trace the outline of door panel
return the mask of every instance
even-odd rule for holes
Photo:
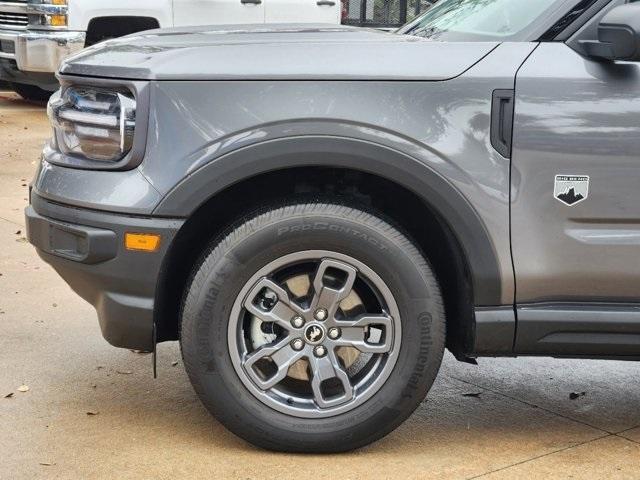
[[[265,0],[248,0],[256,3],[246,3],[246,0],[215,0],[174,0],[174,22],[176,26],[201,25],[265,23]]]
[[[640,300],[640,68],[638,64],[596,62],[581,56],[564,43],[542,43],[524,64],[517,76],[512,162],[512,244],[518,305],[546,301],[563,302],[608,301],[634,302]],[[575,177],[556,179],[557,175]],[[584,188],[588,176],[588,193]]]
[[[340,0],[266,0],[266,22],[271,23],[299,23],[303,22],[318,23],[327,23],[338,24],[340,20]]]

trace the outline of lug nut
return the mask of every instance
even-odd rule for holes
[[[315,311],[314,318],[319,321],[323,321],[327,318],[328,314],[327,310],[323,308],[319,309],[318,309]]]
[[[325,356],[327,352],[325,347],[321,345],[317,346],[316,346],[314,350],[314,353],[316,357],[321,357]]]
[[[291,321],[292,326],[296,328],[301,328],[305,323],[304,319],[300,316],[295,316]]]
[[[266,288],[262,296],[259,300],[259,306],[263,311],[267,312],[271,310],[275,306],[278,301],[278,298],[276,293]]]
[[[296,339],[292,341],[291,346],[294,350],[298,351],[303,349],[304,345],[304,341],[301,339]]]
[[[334,339],[334,340],[340,337],[341,333],[339,328],[331,328],[328,332],[328,334],[329,338]]]

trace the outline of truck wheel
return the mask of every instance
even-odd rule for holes
[[[414,244],[397,229],[372,214],[342,205],[312,203],[287,205],[249,218],[220,241],[213,244],[196,266],[184,298],[181,319],[181,347],[187,373],[204,406],[232,432],[254,444],[269,449],[293,452],[337,452],[358,448],[379,439],[400,425],[423,400],[434,380],[442,360],[445,340],[445,320],[439,287],[430,266]]]
[[[17,93],[23,98],[30,101],[44,102],[48,101],[53,92],[45,90],[33,85],[26,84],[12,83],[11,86],[13,90]]]

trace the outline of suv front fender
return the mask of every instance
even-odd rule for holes
[[[497,256],[487,228],[475,209],[456,187],[424,162],[397,150],[365,140],[332,136],[306,135],[265,141],[242,148],[213,159],[184,179],[166,195],[154,211],[153,215],[168,217],[189,217],[199,206],[226,188],[245,179],[264,173],[294,167],[324,167],[345,168],[377,175],[396,183],[416,194],[446,222],[463,248],[473,279],[474,302],[476,306],[501,304],[501,278]],[[435,163],[443,163],[442,159],[429,152]]]

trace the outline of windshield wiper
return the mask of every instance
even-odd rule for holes
[[[433,26],[429,27],[424,27],[416,30],[415,33],[410,33],[413,35],[422,37],[426,38],[430,38],[437,34],[437,33],[441,33],[444,31],[440,29],[439,30],[436,26]]]

